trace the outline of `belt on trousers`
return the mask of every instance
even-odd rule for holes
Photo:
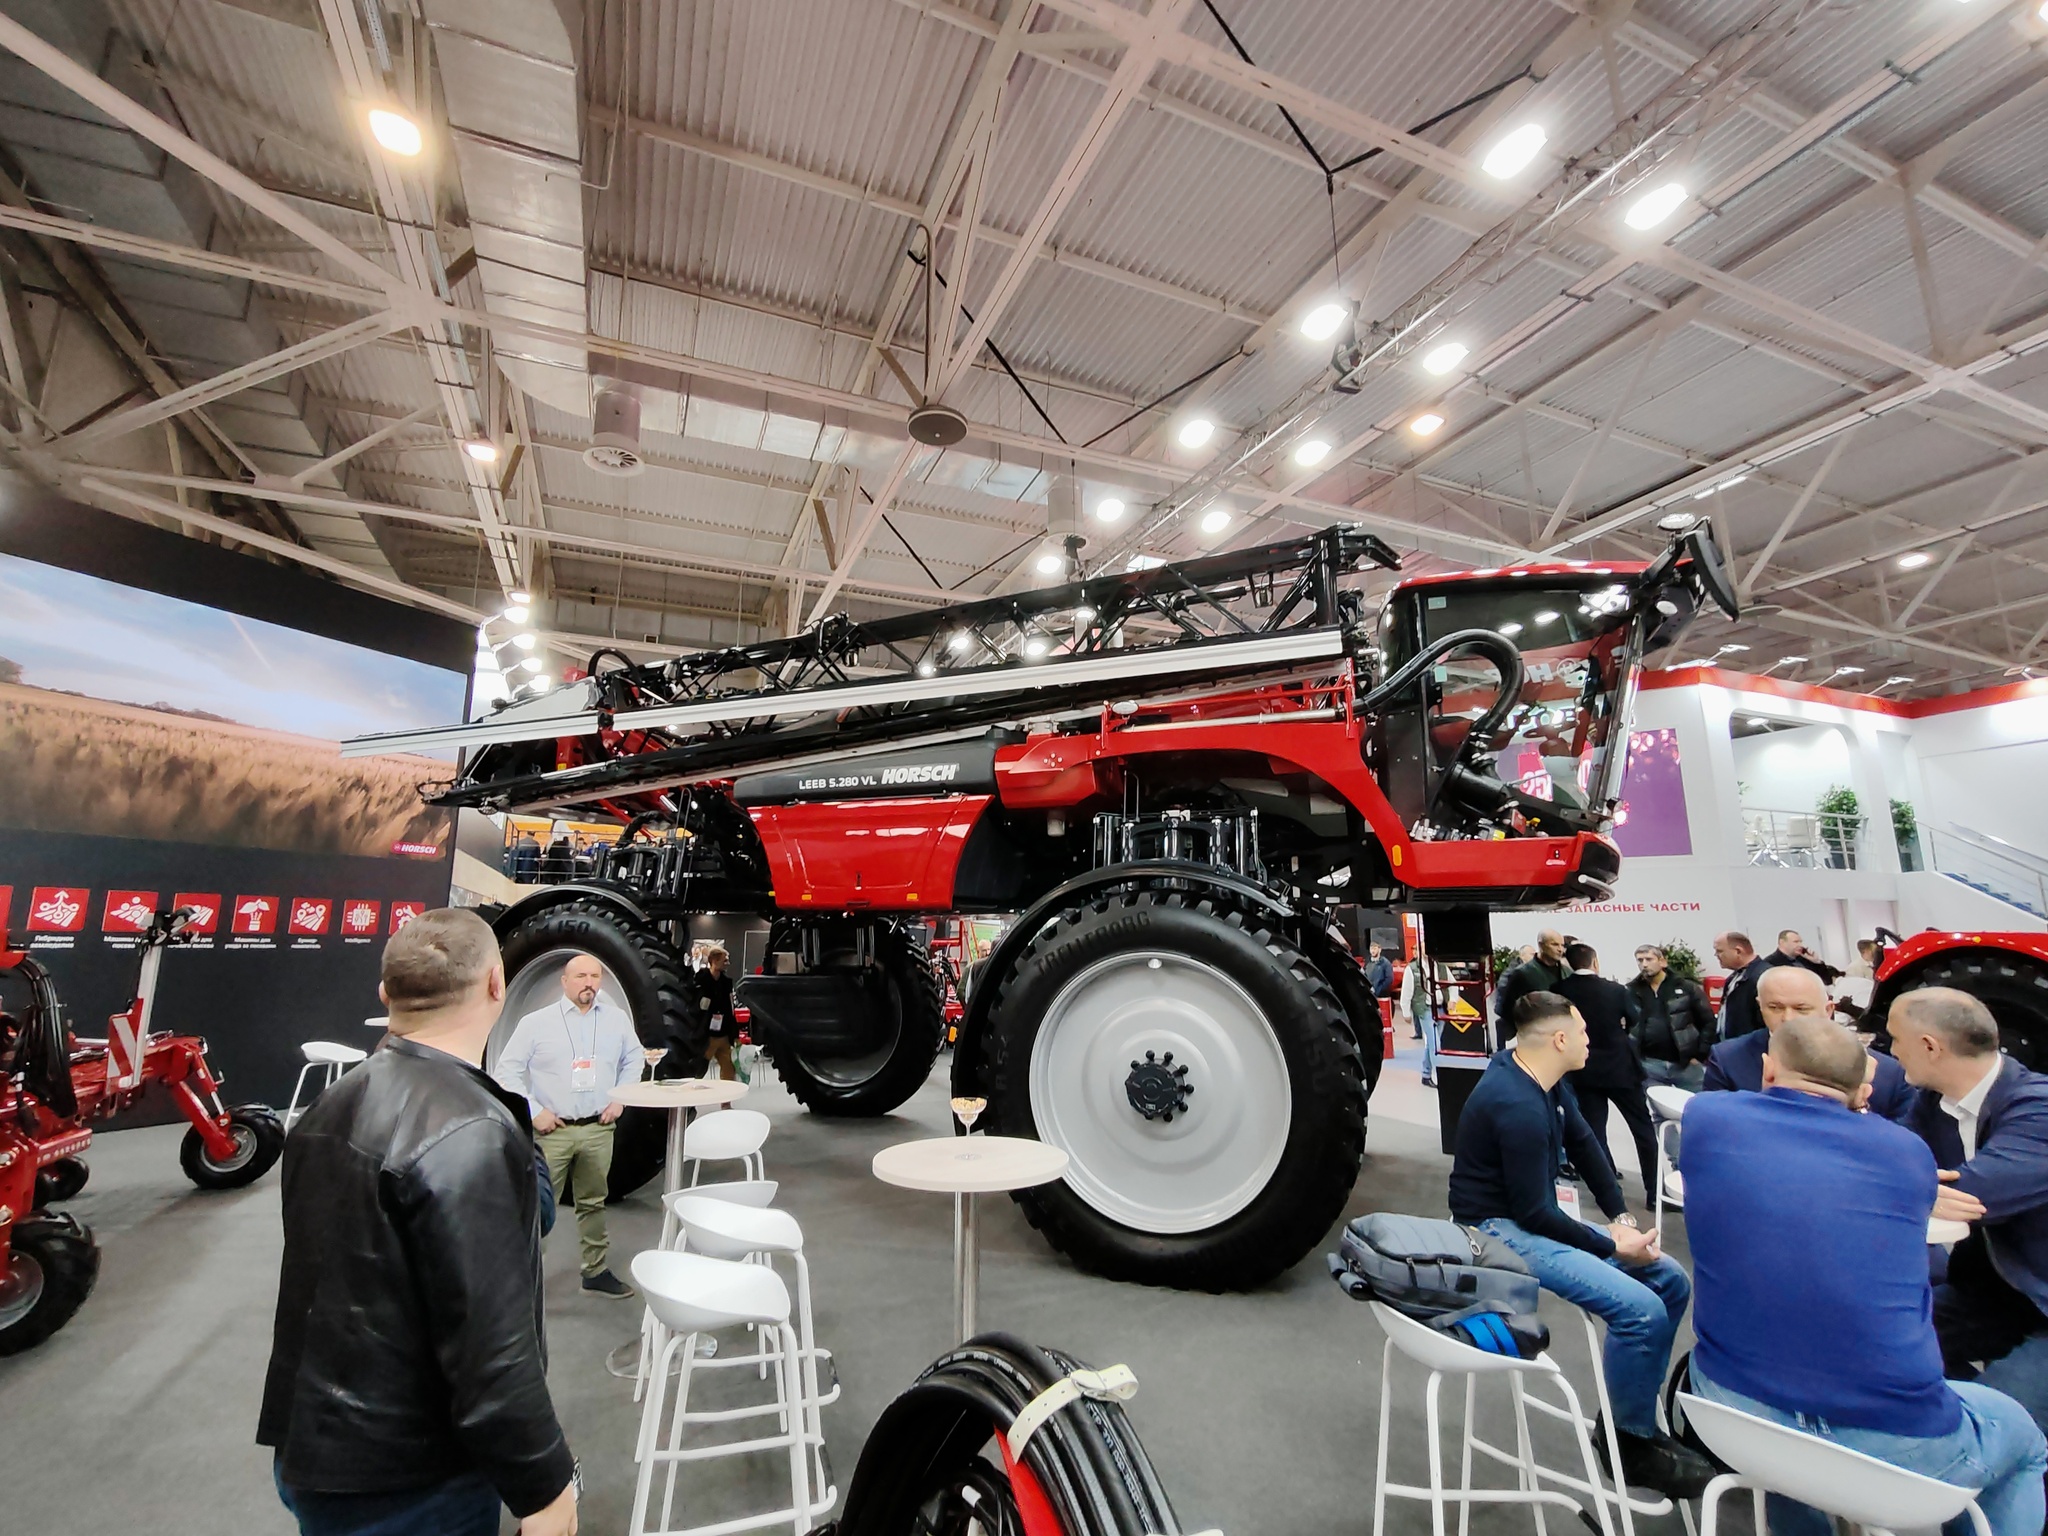
[[[578,1127],[602,1123],[601,1114],[579,1118],[560,1118],[561,1125]]]

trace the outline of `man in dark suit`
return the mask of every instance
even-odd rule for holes
[[[1951,1253],[1945,1282],[1935,1289],[1933,1314],[1948,1376],[1993,1387],[2021,1401],[2038,1423],[2048,1428],[2048,1080],[2000,1053],[1996,1021],[1980,1000],[1950,988],[1922,988],[1904,994],[1891,1006],[1887,1025],[1905,1074],[1920,1089],[1909,1123],[1930,1144],[1945,1184],[1933,1214],[1972,1222],[1972,1234]]]
[[[1769,1046],[1770,1033],[1792,1017],[1829,1018],[1831,1005],[1818,975],[1803,968],[1786,966],[1766,969],[1756,989],[1764,1028],[1716,1045],[1709,1055],[1702,1091],[1727,1090],[1761,1091],[1763,1086],[1763,1058]],[[1868,1111],[1900,1123],[1911,1115],[1917,1096],[1897,1059],[1874,1054],[1875,1069]]]
[[[1619,1112],[1634,1142],[1648,1203],[1654,1206],[1657,1163],[1654,1131],[1645,1092],[1645,1073],[1631,1032],[1640,1022],[1640,1010],[1627,988],[1598,974],[1598,954],[1585,943],[1568,944],[1563,955],[1572,972],[1552,989],[1574,1005],[1586,1023],[1589,1048],[1587,1064],[1566,1077],[1594,1136],[1613,1165],[1607,1134],[1609,1104]]]
[[[1723,1000],[1720,1019],[1722,1040],[1731,1040],[1764,1028],[1756,994],[1759,979],[1767,967],[1763,959],[1756,954],[1749,938],[1744,933],[1729,931],[1715,936],[1713,946],[1717,961],[1729,973],[1723,988]]]
[[[1559,931],[1546,929],[1538,932],[1535,955],[1498,978],[1495,1007],[1498,1049],[1506,1049],[1516,1033],[1513,1021],[1515,1004],[1523,996],[1540,991],[1553,991],[1570,972],[1565,960],[1566,939]]]

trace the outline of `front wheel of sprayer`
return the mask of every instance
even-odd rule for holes
[[[42,1342],[63,1326],[86,1300],[96,1283],[101,1255],[89,1230],[64,1213],[39,1212],[14,1225],[4,1269],[0,1269],[0,1356],[15,1354]]]
[[[275,1111],[264,1105],[242,1105],[229,1109],[227,1130],[235,1144],[231,1154],[217,1159],[209,1150],[196,1128],[188,1130],[180,1149],[181,1167],[197,1187],[210,1190],[236,1189],[251,1184],[276,1163],[284,1148],[285,1126]]]

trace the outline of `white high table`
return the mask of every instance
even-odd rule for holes
[[[665,1109],[669,1112],[668,1144],[664,1177],[664,1193],[672,1193],[680,1189],[686,1127],[693,1111],[704,1106],[726,1106],[747,1095],[747,1084],[711,1078],[682,1078],[661,1081],[643,1080],[616,1086],[610,1093],[610,1101],[623,1106]]]
[[[1052,1182],[1065,1174],[1069,1159],[1065,1152],[1034,1139],[993,1136],[949,1136],[896,1144],[876,1153],[871,1166],[877,1179],[901,1187],[955,1195],[955,1299],[959,1339],[963,1343],[977,1332],[979,1249],[976,1194],[1006,1192]]]

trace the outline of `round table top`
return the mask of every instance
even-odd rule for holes
[[[970,1193],[1007,1191],[1051,1182],[1065,1174],[1069,1159],[1065,1152],[1034,1139],[994,1136],[947,1136],[897,1144],[883,1149],[872,1158],[875,1177],[899,1187],[939,1192]]]
[[[670,1110],[729,1104],[745,1096],[749,1090],[746,1083],[708,1078],[685,1078],[660,1081],[638,1081],[617,1086],[610,1093],[610,1101],[629,1107],[644,1107]]]
[[[1931,1244],[1952,1244],[1961,1241],[1969,1235],[1969,1224],[1930,1216],[1927,1228],[1927,1241]]]

